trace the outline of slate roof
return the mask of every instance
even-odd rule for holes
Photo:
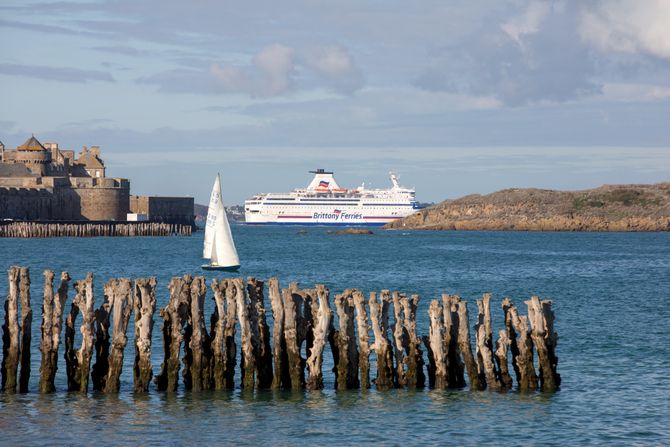
[[[31,172],[24,164],[20,163],[0,163],[0,177],[37,177],[37,175]]]
[[[17,147],[18,150],[27,151],[47,151],[44,147],[33,135],[21,145]]]
[[[79,158],[75,161],[86,166],[86,168],[98,169],[102,169],[105,167],[103,162],[97,156],[90,152],[87,152],[80,154]]]

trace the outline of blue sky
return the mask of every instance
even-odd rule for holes
[[[404,185],[416,187],[419,200],[432,201],[512,187],[579,189],[610,183],[646,183],[670,180],[670,0],[566,1],[306,1],[129,0],[40,2],[3,0],[0,13],[0,141],[13,148],[33,133],[43,141],[57,141],[65,149],[100,144],[110,175],[130,178],[134,194],[195,195],[197,202],[206,203],[215,172],[221,172],[226,202],[234,204],[257,192],[282,191],[308,184],[307,170],[319,167],[334,169],[340,184],[353,187],[363,181],[377,187],[386,186],[388,170],[397,170]]]

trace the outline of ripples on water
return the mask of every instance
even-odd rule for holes
[[[668,344],[670,281],[670,234],[423,232],[377,232],[372,236],[327,234],[325,229],[311,228],[303,236],[294,228],[233,228],[243,265],[242,275],[263,278],[278,276],[284,285],[299,280],[304,287],[323,281],[334,292],[353,286],[367,291],[385,288],[420,294],[418,330],[426,334],[428,301],[443,292],[457,293],[472,302],[484,292],[492,292],[494,334],[502,324],[501,298],[509,295],[524,312],[523,300],[534,294],[554,300],[562,390],[552,395],[459,391],[333,391],[332,361],[328,350],[323,363],[327,389],[322,392],[179,392],[172,396],[152,390],[147,396],[132,395],[132,339],[128,344],[119,396],[59,392],[45,396],[38,395],[42,269],[68,270],[74,279],[82,279],[89,269],[96,274],[96,308],[102,300],[102,284],[111,277],[158,276],[158,308],[166,304],[168,278],[186,273],[200,274],[201,233],[191,238],[0,239],[0,267],[4,272],[13,263],[31,267],[33,316],[31,393],[24,395],[0,395],[0,444],[24,445],[104,443],[156,445],[194,443],[214,444],[218,443],[292,445],[301,443],[358,444],[372,442],[388,444],[539,444],[670,445],[670,388],[667,384],[670,361]],[[153,361],[155,375],[159,370],[162,357],[159,316],[155,316]],[[65,389],[65,370],[61,346],[56,388]],[[0,297],[7,294],[5,275],[0,278]],[[213,307],[209,293],[205,311],[210,313]]]

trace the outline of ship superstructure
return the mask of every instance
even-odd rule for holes
[[[247,224],[331,225],[359,226],[368,225],[382,225],[397,219],[410,215],[420,208],[415,198],[415,190],[401,187],[395,173],[390,173],[392,185],[391,189],[366,189],[364,184],[354,189],[342,189],[334,179],[333,173],[318,168],[316,171],[309,171],[315,175],[310,184],[305,189],[298,189],[285,193],[268,193],[258,194],[245,201],[245,219]]]

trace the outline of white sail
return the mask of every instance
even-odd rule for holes
[[[227,218],[222,200],[221,185],[219,176],[218,174],[215,180],[210,199],[206,224],[203,251],[203,257],[211,260],[211,264],[215,266],[239,266],[239,258],[233,241],[232,234]]]

